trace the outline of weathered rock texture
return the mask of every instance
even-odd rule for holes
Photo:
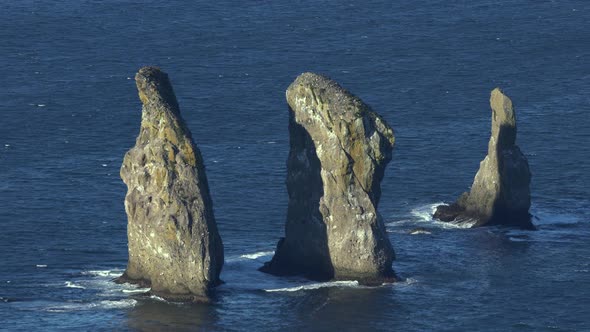
[[[135,78],[143,108],[140,133],[133,148],[126,153],[120,173],[128,188],[125,203],[128,220],[129,261],[126,271],[118,281],[137,283],[151,286],[151,292],[167,299],[185,301],[207,301],[213,287],[220,283],[219,275],[223,264],[223,246],[216,225],[201,153],[192,140],[191,135],[180,114],[179,107],[167,74],[154,67],[145,67],[140,69]]]
[[[329,79],[312,73],[303,73],[287,89],[286,95],[290,110],[289,130],[290,134],[290,151],[287,163],[287,185],[289,197],[286,227],[286,237],[280,240],[273,259],[262,267],[262,271],[280,275],[291,274],[302,274],[313,279],[356,279],[362,282],[371,283],[394,279],[392,264],[395,255],[377,207],[381,194],[380,185],[386,165],[391,159],[394,137],[393,131],[382,118],[360,100]]]
[[[516,226],[524,228],[533,228],[529,211],[531,202],[530,195],[530,188],[531,175],[527,159],[515,143],[517,131],[515,113],[510,99],[502,93],[500,89],[496,88],[492,91],[490,101],[492,112],[492,121],[491,136],[488,146],[488,154],[482,162],[469,192],[463,194],[454,204],[438,206],[434,217],[444,221],[467,222],[473,223],[473,227],[488,225],[503,225]]]

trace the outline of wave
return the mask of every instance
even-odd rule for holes
[[[137,304],[137,300],[131,299],[122,299],[120,300],[104,300],[96,302],[87,303],[63,304],[65,305],[52,306],[44,309],[45,311],[52,312],[66,312],[77,311],[90,310],[101,309],[105,310],[116,309],[121,309],[133,307]]]
[[[407,219],[399,220],[387,223],[386,225],[390,227],[396,227],[408,225],[414,226],[427,223],[431,226],[444,229],[460,229],[471,228],[475,222],[474,220],[462,220],[459,222],[445,222],[434,219],[433,215],[439,205],[445,204],[443,201],[419,206],[410,211],[411,218]]]
[[[258,252],[250,254],[246,254],[240,255],[240,258],[244,258],[253,260],[262,257],[269,256],[274,254],[274,251],[260,251],[262,252]]]
[[[65,283],[65,287],[70,288],[86,289],[86,287],[79,285],[76,284],[70,281],[66,281]]]
[[[152,289],[150,288],[137,288],[135,289],[122,289],[122,292],[125,293],[129,294],[144,293],[148,292]]]
[[[121,269],[114,269],[112,270],[93,270],[85,271],[81,272],[82,275],[86,275],[100,277],[105,277],[114,278],[118,277],[122,275],[124,271]]]
[[[139,288],[138,285],[127,283],[120,284],[113,282],[113,279],[122,275],[124,271],[121,269],[110,269],[106,270],[90,270],[81,272],[82,278],[75,278],[75,284],[72,282],[65,282],[67,283],[71,283],[71,286],[67,286],[65,287],[78,288],[83,287],[87,289],[98,291],[97,295],[101,297],[113,297],[117,298],[123,296],[144,293],[150,290],[150,288]]]
[[[246,254],[242,254],[238,256],[234,256],[226,258],[226,263],[229,263],[241,261],[256,260],[260,258],[265,257],[272,256],[274,253],[274,251],[259,251],[261,252],[257,252]]]
[[[162,302],[170,303],[168,301],[161,297],[154,295],[150,295],[150,299]]]
[[[438,206],[441,205],[446,204],[443,202],[438,202],[436,203],[420,206],[411,210],[410,214],[416,218],[414,219],[417,219],[421,221],[434,221],[432,217]]]
[[[358,281],[333,281],[331,282],[323,282],[304,285],[293,287],[282,288],[272,289],[264,289],[264,291],[269,292],[294,292],[304,290],[312,290],[329,287],[341,287],[358,288],[360,287]]]
[[[413,285],[419,282],[416,279],[412,278],[406,278],[402,280],[394,283],[389,285],[391,285],[394,287],[399,287],[403,288]]]

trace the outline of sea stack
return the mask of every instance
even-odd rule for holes
[[[488,144],[488,153],[484,160],[480,163],[480,167],[475,177],[470,191],[462,194],[456,202],[450,205],[442,205],[437,207],[434,217],[443,221],[472,224],[472,227],[491,225],[500,225],[513,226],[528,229],[534,229],[529,212],[531,203],[530,192],[531,175],[527,159],[515,143],[517,131],[515,113],[511,100],[497,87],[491,93],[490,103],[492,111],[492,118],[491,137]]]
[[[155,67],[145,67],[140,69],[135,78],[140,100],[143,104],[141,127],[135,146],[125,154],[120,174],[128,189],[125,201],[125,207],[128,218],[128,235],[129,257],[126,272],[116,281],[134,283],[151,288],[151,293],[169,300],[180,301],[207,302],[210,298],[211,290],[220,283],[219,275],[224,261],[223,246],[215,221],[203,160],[180,113],[177,101],[167,74]]]
[[[380,184],[386,166],[391,159],[394,142],[394,132],[381,117],[359,99],[328,78],[312,73],[303,73],[286,90],[289,113],[290,150],[287,162],[287,187],[289,198],[286,226],[286,236],[279,241],[274,257],[262,267],[261,271],[279,275],[299,274],[315,280],[354,279],[366,284],[373,284],[395,280],[392,264],[395,254],[377,209],[381,194]]]

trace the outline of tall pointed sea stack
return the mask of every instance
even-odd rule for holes
[[[490,101],[492,112],[492,121],[491,136],[488,146],[488,154],[482,162],[473,182],[470,192],[463,194],[454,204],[438,206],[434,217],[444,221],[467,222],[475,222],[472,227],[488,225],[500,225],[515,226],[529,229],[533,228],[529,211],[531,203],[530,194],[530,188],[531,175],[527,159],[515,143],[517,131],[515,113],[510,99],[502,93],[500,89],[496,88],[492,91]]]
[[[128,220],[129,259],[127,269],[117,282],[128,282],[151,286],[151,292],[167,299],[182,301],[207,301],[213,287],[220,283],[219,275],[223,264],[223,245],[217,229],[202,158],[199,150],[194,143],[190,132],[181,116],[178,104],[167,74],[154,67],[145,67],[140,69],[135,78],[140,98],[143,104],[141,128],[134,147],[126,153],[120,173],[128,188],[125,203]]]
[[[286,95],[290,110],[289,130],[290,134],[290,151],[287,163],[287,186],[289,197],[286,227],[286,237],[279,240],[274,258],[262,267],[262,271],[278,275],[301,274],[313,279],[354,279],[367,283],[376,283],[393,279],[392,262],[395,255],[377,207],[381,194],[380,185],[386,166],[391,159],[394,137],[392,130],[381,117],[361,101],[328,78],[311,73],[303,73],[287,89]]]

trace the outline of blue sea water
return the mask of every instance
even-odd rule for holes
[[[23,0],[0,2],[0,114],[0,330],[123,330],[158,331],[177,330],[508,331],[590,331],[590,2],[586,0],[362,1],[163,1]],[[285,180],[288,149],[287,108],[283,91],[304,70],[327,74],[371,105],[395,130],[396,148],[383,181],[380,208],[397,255],[394,268],[406,281],[376,288],[361,287],[355,282],[315,283],[299,278],[278,278],[256,271],[270,257],[283,230],[287,203]],[[188,305],[136,297],[143,290],[110,282],[124,270],[127,257],[124,199],[126,189],[118,174],[124,153],[132,146],[139,129],[141,107],[133,80],[134,73],[143,65],[157,65],[170,74],[184,116],[204,156],[219,229],[225,245],[226,263],[213,305]],[[538,232],[496,228],[462,229],[434,222],[429,215],[436,203],[453,200],[470,185],[481,159],[485,156],[490,125],[489,92],[498,85],[513,99],[518,115],[518,142],[532,168],[532,208]],[[408,231],[420,225],[432,234],[410,235]]]

